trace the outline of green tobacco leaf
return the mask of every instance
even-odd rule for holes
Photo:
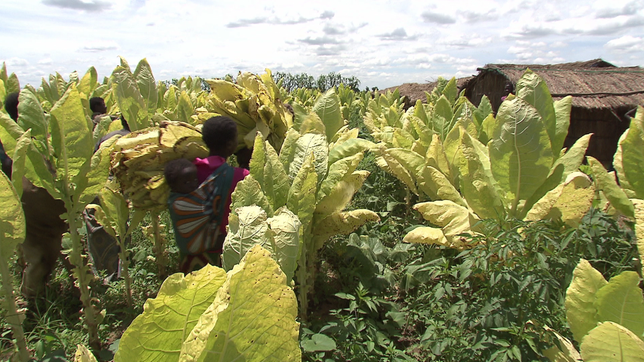
[[[644,361],[644,342],[629,330],[617,324],[610,322],[606,322],[593,329],[583,340],[580,348],[581,356],[584,362],[628,361],[631,362],[640,362]]]
[[[201,316],[209,307],[215,299],[217,292],[224,283],[227,277],[223,269],[209,265],[184,277],[182,273],[173,274],[164,281],[158,293],[156,298],[147,300],[142,314],[137,317],[127,329],[120,340],[119,347],[114,359],[115,362],[141,361],[177,361],[181,350],[183,341],[188,337]]]
[[[551,191],[559,185],[572,173],[577,171],[582,163],[592,134],[586,134],[578,139],[569,150],[556,160],[551,169],[547,179],[543,183],[526,201],[521,211],[516,217],[524,218],[538,200],[545,196],[547,192]]]
[[[304,115],[299,130],[300,134],[312,133],[326,135],[326,128],[324,124],[320,118],[316,113],[312,113]]]
[[[60,193],[55,189],[54,184],[53,176],[48,167],[44,157],[37,149],[32,141],[27,151],[27,158],[24,169],[25,176],[36,186],[46,188],[48,192],[56,198],[60,198]],[[9,156],[15,153],[17,139],[23,136],[24,132],[21,127],[4,113],[0,112],[0,139],[2,140],[5,151]]]
[[[448,101],[449,101],[453,104],[456,100],[458,95],[458,91],[456,79],[454,77],[449,80],[445,86],[442,91],[442,95],[444,95]]]
[[[12,169],[11,176],[13,185],[19,197],[22,197],[23,187],[23,177],[25,174],[28,160],[27,153],[32,146],[31,131],[29,130],[23,134],[16,142],[12,157]]]
[[[589,178],[581,172],[577,172],[570,175],[565,182],[549,192],[535,204],[526,215],[525,220],[531,221],[536,220],[556,220],[560,219],[568,225],[575,228],[590,208],[595,195],[595,191]]]
[[[332,88],[319,97],[312,109],[321,119],[325,126],[327,140],[331,140],[335,134],[344,124],[340,107],[340,101],[334,89]]]
[[[330,193],[343,178],[347,175],[349,175],[354,172],[363,157],[363,153],[359,153],[345,158],[330,165],[327,177],[322,180],[317,197],[320,200]]]
[[[460,239],[459,235],[463,233],[472,233],[472,226],[478,221],[474,215],[467,209],[450,201],[444,200],[439,201],[428,202],[416,204],[413,208],[417,211],[420,212],[424,219],[441,228],[442,232],[449,243],[450,247],[460,247],[463,243]]]
[[[36,95],[28,91],[22,91],[19,96],[18,113],[19,115],[17,123],[25,130],[30,129],[33,136],[43,141],[46,139],[47,131],[47,122],[45,119],[44,112]]]
[[[428,147],[432,140],[434,134],[432,130],[428,127],[424,120],[414,115],[405,114],[404,116],[408,122],[413,128],[416,134],[416,138],[420,141],[420,143],[426,147]]]
[[[178,89],[175,85],[171,85],[164,95],[163,99],[165,104],[165,108],[173,113],[176,108],[178,104],[178,98],[177,93]]]
[[[599,272],[591,266],[589,262],[582,258],[574,271],[572,281],[566,292],[565,306],[567,319],[574,337],[576,341],[581,341],[584,336],[597,325],[599,321],[597,318],[597,309],[595,305],[596,295],[597,291],[608,283]]]
[[[403,165],[394,157],[383,147],[379,151],[382,160],[386,165],[386,169],[407,186],[413,193],[418,194],[416,183],[416,174],[412,175],[408,169]]]
[[[296,215],[284,206],[276,211],[275,215],[267,220],[269,227],[269,233],[273,240],[273,248],[269,250],[278,263],[285,274],[289,283],[292,279],[296,269],[299,254],[301,223]]]
[[[431,166],[426,166],[423,170],[418,179],[418,185],[419,189],[429,196],[431,200],[448,200],[467,208],[467,204],[460,194],[445,176],[445,175],[435,168]]]
[[[119,56],[120,60],[120,66],[128,70],[129,71],[131,71],[129,64],[125,58],[121,56]]]
[[[397,148],[391,148],[384,151],[389,155],[397,160],[401,165],[407,169],[410,174],[415,176],[421,173],[425,165],[425,160],[423,156],[416,153],[412,151],[407,149]]]
[[[546,128],[537,110],[531,105],[520,98],[515,98],[503,102],[498,111],[494,135],[488,146],[493,175],[500,188],[505,192],[512,210],[516,211],[519,201],[528,199],[543,183],[546,179],[553,163],[553,157],[550,142]]]
[[[460,126],[461,144],[458,148],[453,165],[458,169],[460,190],[469,207],[481,218],[493,218],[499,220],[503,220],[506,211],[494,185],[494,181],[490,171],[485,167],[488,167],[485,153],[476,147],[477,140],[473,138]]]
[[[639,106],[635,117],[631,119],[630,127],[626,136],[620,144],[622,150],[622,165],[625,177],[632,188],[637,198],[644,199],[644,162],[641,161],[644,159],[644,108]]]
[[[562,176],[565,179],[569,174],[573,172],[578,171],[579,167],[582,163],[591,138],[592,134],[586,134],[578,139],[561,157],[557,159],[553,165],[553,168],[560,164],[564,166],[564,170]]]
[[[195,112],[191,102],[190,97],[185,91],[181,91],[180,96],[179,94],[178,102],[176,110],[176,115],[178,120],[186,123],[192,123],[191,117]]]
[[[293,179],[298,173],[303,166],[304,162],[308,158],[310,154],[314,154],[314,160],[315,170],[318,176],[318,180],[322,180],[326,177],[328,166],[328,144],[324,135],[318,134],[305,134],[298,138],[292,151],[294,155],[289,165],[288,173],[290,178]]]
[[[120,192],[114,190],[109,187],[104,187],[99,196],[101,206],[109,221],[109,223],[119,236],[123,237],[127,234],[126,226],[129,216],[129,212],[128,203]]]
[[[16,247],[25,239],[25,220],[20,199],[7,176],[2,172],[0,172],[0,235],[2,239],[2,243],[0,243],[0,258],[7,260],[14,255]]]
[[[603,191],[609,201],[614,208],[627,217],[634,217],[634,208],[632,203],[628,197],[616,182],[614,178],[608,174],[606,170],[600,162],[591,156],[587,156],[587,159],[592,171],[598,190]]]
[[[479,126],[481,126],[486,118],[493,114],[493,109],[490,102],[488,97],[485,95],[483,95],[476,110],[474,112],[474,117]],[[484,143],[488,143],[483,141],[482,141]]]
[[[351,200],[356,192],[361,188],[369,173],[368,171],[356,171],[352,173],[345,175],[343,179],[336,183],[331,191],[319,201],[315,209],[315,213],[328,215],[343,210]]]
[[[105,184],[108,178],[110,170],[110,154],[112,150],[112,146],[116,143],[119,137],[112,137],[102,143],[99,149],[93,155],[90,161],[91,168],[84,178],[81,179],[78,183],[75,191],[77,196],[80,194],[80,199],[81,204],[86,204],[92,201],[99,193]]]
[[[625,174],[623,164],[623,151],[622,144],[626,138],[628,134],[628,128],[620,137],[618,143],[617,149],[613,159],[613,165],[619,181],[620,185],[626,194],[630,197],[636,197],[635,193],[632,187],[628,181]]]
[[[639,287],[640,279],[638,273],[631,271],[624,271],[619,275],[611,278],[609,282],[597,291],[596,295],[595,304],[598,314],[598,318],[600,322],[609,321],[617,323],[633,332],[635,335],[640,336],[644,335],[644,299],[642,291]]]
[[[644,276],[644,200],[636,199],[632,199],[635,209],[635,232],[636,236],[640,262],[642,266],[642,272]]]
[[[492,137],[493,137],[495,126],[496,121],[493,114],[489,114],[482,122],[480,130],[478,136],[479,141],[485,144],[487,144]]]
[[[80,92],[84,94],[87,99],[91,98],[94,90],[98,85],[98,77],[96,69],[92,65],[87,71],[78,84],[78,88]]]
[[[234,210],[230,215],[228,228],[229,230],[224,243],[222,258],[222,263],[223,267],[226,271],[230,270],[241,261],[241,260],[252,247],[256,245],[260,245],[266,249],[272,249],[271,241],[266,234],[268,230],[267,215],[261,207],[257,206],[246,206]]]
[[[405,235],[402,242],[419,244],[438,245],[448,247],[455,247],[446,237],[441,228],[431,227],[417,227]]]
[[[313,166],[313,154],[310,154],[304,162],[301,168],[294,179],[288,193],[287,208],[297,215],[302,224],[303,233],[308,233],[317,201],[316,195],[318,178]]]
[[[274,260],[270,257],[270,253],[259,246],[255,246],[234,269],[227,274],[227,278],[213,303],[202,315],[198,323],[183,344],[179,362],[195,361],[199,362],[206,361],[298,361],[302,359],[298,341],[299,325],[296,321],[297,303],[294,292],[286,285],[286,277]]]
[[[374,145],[373,143],[367,140],[360,138],[352,138],[343,142],[337,143],[329,149],[328,161],[330,165],[341,159],[354,155],[358,153],[362,153],[367,150],[371,149]]]
[[[157,108],[158,98],[158,94],[154,77],[150,65],[145,58],[138,63],[133,75],[136,80],[137,86],[146,104],[148,113],[150,116],[154,114]]]
[[[89,169],[94,146],[91,131],[81,102],[81,98],[76,86],[72,84],[70,88],[54,106],[51,111],[51,131],[52,143],[56,157],[56,172],[59,179],[65,179],[69,182],[78,183],[77,177],[81,179],[85,178],[86,173]]]
[[[97,362],[97,360],[91,351],[84,346],[79,344],[75,353],[73,362]]]
[[[555,138],[550,140],[553,148],[553,154],[557,157],[563,146],[566,136],[567,136],[570,123],[570,117],[572,105],[572,96],[568,96],[554,102],[554,108],[556,120]]]
[[[272,206],[274,210],[286,205],[290,184],[289,179],[276,151],[273,148],[267,140],[264,144],[265,156],[265,160],[263,166],[264,181],[260,183],[269,202]]]
[[[113,94],[120,110],[128,123],[131,131],[141,130],[150,126],[148,111],[145,101],[130,70],[120,66],[115,68],[111,76]]]
[[[445,175],[451,182],[453,182],[452,175],[451,177],[450,163],[449,163],[441,140],[438,135],[434,134],[432,137],[432,140],[425,156],[425,162],[426,166],[430,166],[435,168]]]
[[[548,358],[551,362],[576,362],[581,361],[581,357],[580,353],[576,350],[572,342],[547,326],[544,327],[544,328],[555,335],[559,343],[558,345],[564,349],[561,349],[556,345],[544,351],[543,352],[544,356]]]
[[[336,235],[348,235],[367,222],[380,220],[379,216],[371,210],[359,209],[350,211],[334,213],[319,220],[315,220],[312,231],[316,238],[324,243],[330,237]]]
[[[254,179],[252,175],[248,175],[241,181],[237,185],[232,195],[232,199],[231,210],[234,210],[240,207],[255,205],[260,206],[268,215],[272,215],[274,211],[273,207],[269,202],[262,190],[261,185]]]
[[[5,82],[5,86],[6,92],[7,94],[11,93],[20,92],[20,83],[18,78],[16,74],[15,73],[11,73]]]
[[[392,141],[393,147],[398,148],[402,148],[407,149],[411,148],[415,140],[414,136],[408,132],[404,130],[399,128],[395,128]]]
[[[443,95],[438,100],[434,108],[434,112],[432,115],[431,124],[430,126],[435,133],[438,134],[441,140],[445,140],[448,134],[452,128],[450,123],[453,117],[452,106],[449,100]]]
[[[6,64],[3,60],[2,66],[0,69],[0,80],[3,80],[1,81],[6,82],[8,78],[6,66]]]
[[[517,82],[516,91],[516,96],[531,104],[537,111],[540,115],[550,140],[551,150],[553,155],[558,156],[567,132],[568,127],[564,127],[565,133],[557,134],[557,118],[551,95],[545,82],[540,76],[528,69]]]

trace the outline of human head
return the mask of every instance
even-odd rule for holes
[[[7,112],[12,119],[17,122],[18,118],[18,117],[19,92],[14,92],[7,95],[5,99],[4,105]]]
[[[99,97],[92,97],[94,98],[90,98],[89,102],[90,108],[91,109],[93,113],[101,114],[105,114],[107,113],[107,109],[103,98]]]
[[[229,117],[221,116],[216,116],[218,117],[213,117],[204,122],[202,130],[202,139],[209,149],[211,157],[215,155],[227,158],[234,153],[238,143],[238,132],[236,122]]]
[[[164,175],[167,183],[172,191],[178,193],[187,194],[193,191],[199,187],[199,184],[197,176],[197,168],[193,163],[186,159],[180,158],[171,161],[167,163],[164,169]]]

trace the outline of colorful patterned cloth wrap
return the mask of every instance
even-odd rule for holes
[[[219,167],[193,192],[186,194],[171,192],[168,201],[168,207],[174,230],[176,243],[180,251],[180,268],[182,272],[187,273],[199,269],[207,263],[218,263],[218,259],[223,243],[223,234],[219,228],[224,215],[224,209],[233,180],[234,168],[225,163]]]

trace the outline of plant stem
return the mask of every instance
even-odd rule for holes
[[[165,254],[164,256],[165,249],[164,240],[160,234],[160,229],[159,225],[160,221],[160,216],[159,211],[151,211],[152,225],[155,244],[154,249],[158,270],[159,277],[162,281],[166,278],[166,269]]]
[[[94,276],[86,264],[82,254],[83,248],[80,236],[77,231],[79,224],[78,220],[80,213],[75,210],[70,200],[65,200],[65,205],[68,212],[68,220],[70,237],[72,241],[72,249],[69,259],[74,266],[74,274],[77,279],[77,286],[81,293],[80,298],[83,308],[84,319],[88,329],[89,339],[89,346],[95,350],[100,350],[100,341],[98,337],[98,320],[94,306],[92,306],[91,301],[90,289],[89,285]]]
[[[121,269],[125,283],[126,291],[126,300],[129,308],[133,308],[133,303],[131,285],[131,278],[129,274],[129,261],[128,257],[129,253],[126,248],[125,241],[119,234],[118,241],[120,250],[119,253],[119,257],[121,261]]]
[[[11,275],[8,267],[7,262],[4,258],[0,257],[0,272],[2,275],[2,283],[4,290],[7,312],[8,312],[6,317],[11,325],[12,331],[18,348],[19,358],[20,362],[28,362],[30,359],[29,353],[26,347],[26,341],[20,318],[16,309],[15,300],[12,284]]]
[[[300,258],[298,262],[297,275],[298,288],[297,289],[298,294],[299,310],[299,316],[302,321],[307,321],[308,305],[308,294],[309,290],[308,285],[309,274],[308,276],[307,253],[307,246],[305,241],[302,245],[302,249],[300,252]]]

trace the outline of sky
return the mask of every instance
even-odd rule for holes
[[[377,87],[381,89],[406,83],[424,83],[436,80],[440,75],[447,78],[475,75],[478,68],[490,63],[545,64],[579,61],[601,58],[617,66],[644,66],[644,0],[591,0],[435,1],[329,0],[313,2],[295,1],[113,0],[3,0],[0,15],[0,62],[5,62],[9,73],[15,72],[23,87],[27,82],[38,87],[42,78],[57,72],[66,77],[74,71],[84,74],[91,65],[96,68],[100,79],[111,74],[122,55],[133,67],[144,57],[150,63],[156,80],[167,80],[189,75],[210,78],[246,71],[261,74],[267,67],[274,72],[305,73],[315,76],[334,72],[346,77],[355,76],[361,81],[361,87]]]

